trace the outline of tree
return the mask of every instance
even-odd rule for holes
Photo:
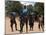
[[[19,15],[19,12],[22,8],[22,4],[18,1],[8,1],[4,4],[7,4],[5,5],[5,9],[7,12],[5,13],[13,12],[17,12]]]
[[[37,14],[38,15],[44,15],[44,3],[41,3],[37,2],[39,3],[36,2],[34,6],[34,10]]]

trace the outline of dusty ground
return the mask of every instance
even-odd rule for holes
[[[16,31],[14,26],[16,25],[13,25],[14,32],[11,31],[10,22],[10,18],[8,17],[7,16],[5,21],[7,21],[5,23],[6,27],[5,25],[6,29],[5,28],[6,32],[5,30],[6,34],[10,34],[17,33],[21,33],[18,31]],[[38,26],[38,22],[34,22],[34,24],[33,31],[30,31],[29,28],[30,30],[29,25],[28,23],[28,32],[31,32],[29,33],[34,32],[43,32],[41,28],[39,31]],[[16,19],[17,25],[17,29],[20,30],[20,24],[18,16]],[[23,29],[23,33],[26,33],[26,25],[24,25]]]

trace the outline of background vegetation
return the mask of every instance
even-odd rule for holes
[[[5,2],[5,14],[7,15],[11,12],[15,12],[19,14],[21,13],[19,12],[23,9],[23,5],[18,1],[9,1]],[[33,5],[35,6],[29,5],[28,4],[27,8],[30,15],[32,11],[33,12],[37,14],[38,15],[44,15],[44,3],[41,3],[37,2]]]

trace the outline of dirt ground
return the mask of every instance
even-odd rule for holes
[[[13,25],[14,32],[11,31],[10,22],[10,18],[8,17],[6,17],[5,22],[5,34],[11,34],[16,33],[20,33],[19,29],[20,31],[20,26],[19,17],[16,18],[17,26],[18,31],[15,30],[15,25]],[[41,28],[39,31],[38,26],[38,22],[34,22],[34,24],[33,31],[30,31],[29,22],[28,25],[28,33],[35,32],[43,32]],[[23,33],[26,33],[26,25],[24,25],[23,29]]]

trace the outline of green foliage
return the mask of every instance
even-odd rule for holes
[[[7,1],[5,4],[5,11],[7,15],[9,12],[17,12],[19,14],[23,7],[23,5],[18,1]],[[41,3],[37,2],[33,5],[35,6],[29,5],[27,6],[28,12],[28,14],[31,14],[31,12],[34,12],[38,15],[44,15],[44,3]]]
[[[34,11],[39,15],[44,15],[44,3],[35,3],[34,7]]]
[[[18,1],[14,2],[16,1],[7,1],[6,3],[5,10],[8,12],[15,12],[19,13],[19,12],[22,8],[22,4]]]

